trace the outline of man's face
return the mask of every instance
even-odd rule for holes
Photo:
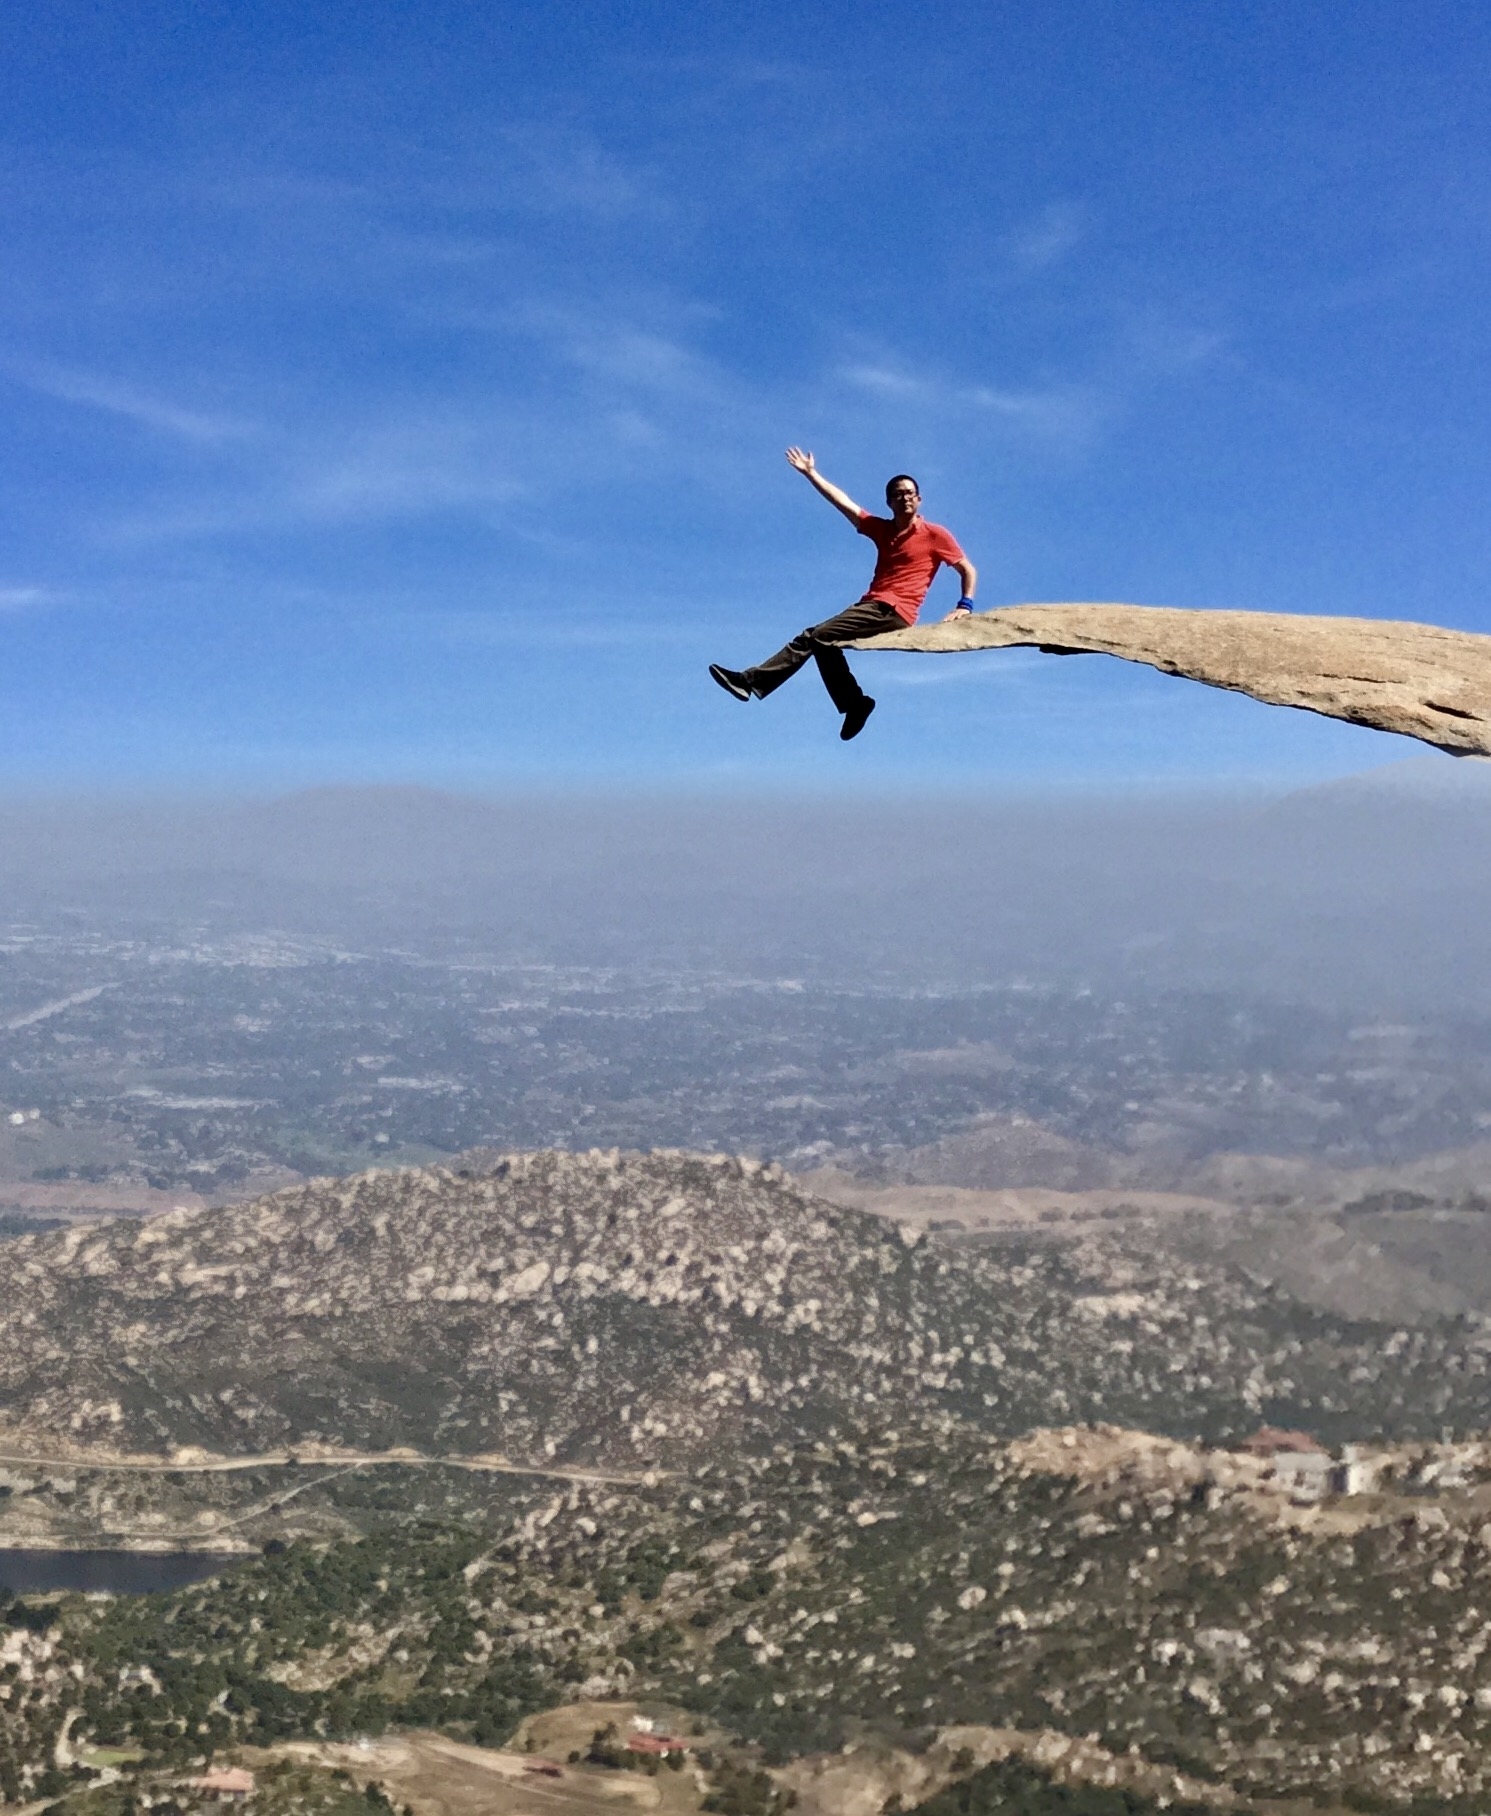
[[[916,486],[901,480],[888,489],[887,498],[894,520],[899,526],[908,523],[917,515],[921,501]]]

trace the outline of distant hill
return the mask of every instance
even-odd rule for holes
[[[1217,1153],[1191,1158],[1170,1154],[1111,1155],[1065,1138],[1029,1119],[989,1116],[932,1144],[891,1154],[856,1174],[829,1169],[804,1175],[803,1184],[830,1200],[918,1226],[948,1242],[1023,1243],[1035,1232],[1047,1243],[1091,1245],[1097,1237],[1152,1259],[1168,1254],[1176,1267],[1194,1261],[1240,1268],[1252,1279],[1270,1281],[1301,1304],[1351,1319],[1414,1324],[1465,1314],[1491,1318],[1491,1192],[1491,1147],[1482,1142],[1391,1165],[1343,1167],[1296,1155]]]
[[[1491,1377],[1475,1325],[1429,1322],[1407,1343],[1388,1343],[1386,1326],[1334,1319],[1230,1270],[1096,1242],[951,1253],[868,1214],[808,1198],[777,1170],[721,1156],[539,1153],[496,1157],[485,1172],[425,1169],[318,1180],[249,1205],[19,1238],[5,1252],[14,1291],[0,1308],[0,1431],[12,1448],[68,1442],[93,1455],[191,1445],[242,1455],[309,1441],[436,1452],[502,1452],[514,1461],[679,1467],[823,1434],[848,1421],[949,1416],[999,1435],[1069,1419],[1112,1419],[1147,1429],[1218,1436],[1271,1420],[1341,1437],[1491,1426]]]
[[[1027,1117],[986,1114],[975,1120],[971,1127],[930,1144],[889,1157],[880,1168],[887,1180],[913,1185],[949,1185],[988,1191],[1014,1186],[1077,1191],[1108,1185],[1121,1175],[1117,1157],[1063,1135]]]

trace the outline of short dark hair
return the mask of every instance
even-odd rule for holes
[[[888,503],[893,488],[902,483],[909,483],[920,497],[920,486],[914,477],[908,474],[903,473],[892,476],[886,483],[885,494]]]

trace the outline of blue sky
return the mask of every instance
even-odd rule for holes
[[[1421,618],[1491,632],[1491,12],[1477,5],[1367,0],[1027,0],[1021,5],[345,4],[32,4],[0,25],[0,638],[0,785],[271,787],[323,780],[878,788],[1317,778],[1411,755],[1405,744],[1093,659],[862,657],[882,711],[848,747],[811,671],[766,705],[737,706],[707,681],[708,660],[745,664],[863,590],[867,548],[781,459],[795,441],[865,504],[903,468],[981,567],[981,601],[1095,599]]]

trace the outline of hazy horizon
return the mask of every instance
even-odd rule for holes
[[[0,801],[0,914],[47,926],[200,925],[544,962],[719,969],[842,980],[890,978],[972,986],[1027,975],[1106,989],[1173,984],[1334,1003],[1418,1004],[1432,1014],[1491,1012],[1491,943],[1480,907],[1491,884],[1491,848],[1482,835],[1491,798],[1491,767],[1426,757],[1311,789],[1105,796],[1093,790],[999,795],[733,796],[691,792],[459,795],[420,788],[323,787],[270,798]]]

